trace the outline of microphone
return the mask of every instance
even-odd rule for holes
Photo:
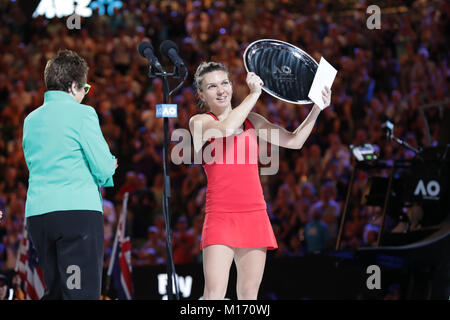
[[[392,139],[393,135],[394,128],[394,124],[388,119],[382,124],[381,128],[384,132],[385,130],[386,137],[388,140]]]
[[[158,71],[163,72],[163,71],[162,67],[157,58],[154,54],[153,51],[153,46],[148,42],[144,41],[139,43],[138,48],[137,48],[140,55],[145,58],[149,60],[150,64],[155,67]]]
[[[178,48],[176,44],[172,41],[170,40],[166,40],[161,43],[160,48],[160,52],[163,56],[167,57],[174,63],[176,67],[180,69],[182,68],[186,68],[184,63],[183,61],[178,54]]]

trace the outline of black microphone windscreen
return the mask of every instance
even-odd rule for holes
[[[175,49],[176,52],[178,52],[178,48],[176,44],[172,41],[170,40],[166,40],[162,42],[160,46],[160,52],[163,56],[168,57],[169,50],[171,49]]]
[[[140,42],[138,46],[138,50],[139,54],[143,57],[145,57],[144,52],[145,50],[149,48],[153,51],[153,46],[148,42],[142,41],[144,42]]]

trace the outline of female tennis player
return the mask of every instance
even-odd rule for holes
[[[300,149],[310,134],[321,110],[315,103],[307,117],[295,131],[291,132],[269,121],[262,116],[251,111],[260,96],[263,82],[257,75],[251,72],[247,74],[246,82],[251,93],[236,107],[232,108],[231,101],[233,90],[228,71],[224,64],[215,62],[202,62],[195,73],[195,81],[200,106],[205,112],[192,116],[189,123],[196,153],[200,151],[208,145],[214,157],[213,161],[204,162],[203,167],[207,177],[207,185],[204,222],[201,239],[201,248],[203,252],[203,266],[205,281],[203,299],[223,300],[227,290],[230,268],[234,259],[237,270],[237,298],[244,300],[256,300],[263,275],[267,250],[272,250],[278,247],[266,209],[266,205],[259,177],[257,161],[250,161],[258,155],[258,148],[250,147],[256,144],[257,135],[264,130],[278,130],[278,141],[271,141],[271,134],[264,135],[268,142],[278,144],[281,148]],[[326,87],[321,93],[326,107],[330,104],[331,91]],[[244,162],[236,159],[244,159]]]

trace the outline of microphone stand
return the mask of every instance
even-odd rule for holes
[[[407,142],[400,139],[394,136],[393,132],[389,131],[387,134],[389,140],[393,140],[394,141],[398,144],[412,151],[416,154],[420,153],[421,150],[415,148],[409,144]]]
[[[163,155],[163,165],[164,183],[162,207],[165,221],[166,241],[166,246],[167,256],[166,260],[167,266],[167,294],[168,300],[180,300],[178,281],[177,280],[173,259],[171,237],[170,220],[170,204],[169,200],[170,196],[170,181],[168,161],[168,151],[169,145],[168,141],[169,137],[169,121],[168,117],[164,117],[164,132]],[[170,96],[180,88],[185,81],[188,74],[187,69],[183,68],[184,74],[184,78],[176,88],[169,92],[169,84],[168,79],[169,77],[176,78],[181,78],[182,76],[176,67],[172,73],[162,72],[154,72],[152,65],[147,76],[151,79],[157,77],[161,77],[163,84],[163,104],[167,104]],[[172,284],[174,280],[175,285]]]
[[[381,127],[382,129],[385,133],[388,140],[392,140],[396,142],[398,144],[412,151],[416,154],[420,153],[422,151],[415,148],[406,142],[394,136],[394,125],[389,119],[383,123]]]

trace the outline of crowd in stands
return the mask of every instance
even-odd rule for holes
[[[156,49],[165,38],[175,41],[190,73],[188,80],[172,101],[178,105],[178,118],[170,120],[170,131],[180,128],[188,129],[188,119],[199,111],[192,79],[199,62],[211,60],[223,62],[228,66],[233,86],[233,105],[238,104],[248,93],[242,56],[248,44],[258,39],[271,38],[289,42],[303,49],[318,61],[322,55],[339,71],[332,88],[332,104],[321,113],[311,135],[301,150],[280,149],[279,169],[276,175],[260,176],[269,214],[280,248],[270,253],[269,258],[297,256],[334,249],[350,177],[355,163],[349,146],[370,143],[378,146],[380,159],[389,160],[414,157],[409,150],[385,139],[381,124],[388,117],[396,124],[394,134],[416,148],[429,145],[419,107],[424,104],[445,100],[449,91],[449,23],[450,3],[445,1],[382,1],[381,29],[366,28],[368,1],[212,1],[139,1],[129,0],[111,16],[98,14],[96,9],[91,17],[81,19],[81,29],[68,30],[64,18],[28,17],[16,2],[0,1],[0,198],[0,208],[6,215],[0,222],[0,271],[14,270],[23,227],[28,175],[21,144],[23,120],[28,114],[42,104],[45,87],[43,72],[47,61],[60,49],[72,49],[86,59],[90,68],[87,82],[93,86],[83,103],[93,106],[98,113],[103,134],[119,163],[114,179],[115,187],[103,189],[105,230],[105,261],[107,266],[125,193],[130,192],[127,207],[128,230],[133,244],[133,265],[164,264],[166,257],[165,223],[162,212],[163,183],[162,166],[163,120],[155,118],[155,105],[163,101],[161,79],[148,79],[148,62],[140,57],[136,49],[139,42],[147,39]],[[170,160],[171,195],[170,199],[174,263],[201,262],[200,240],[204,211],[206,177],[200,164],[175,164]],[[360,201],[370,174],[360,170],[351,191],[353,201],[343,233],[342,248],[354,249],[375,244],[380,222],[381,207],[360,205]],[[307,115],[311,106],[289,104],[263,93],[254,110],[288,130],[295,130]],[[429,108],[426,112],[432,143],[436,145],[439,135],[439,108]],[[383,6],[391,8],[388,13],[383,13]],[[169,66],[169,61],[161,59],[162,65]]]

